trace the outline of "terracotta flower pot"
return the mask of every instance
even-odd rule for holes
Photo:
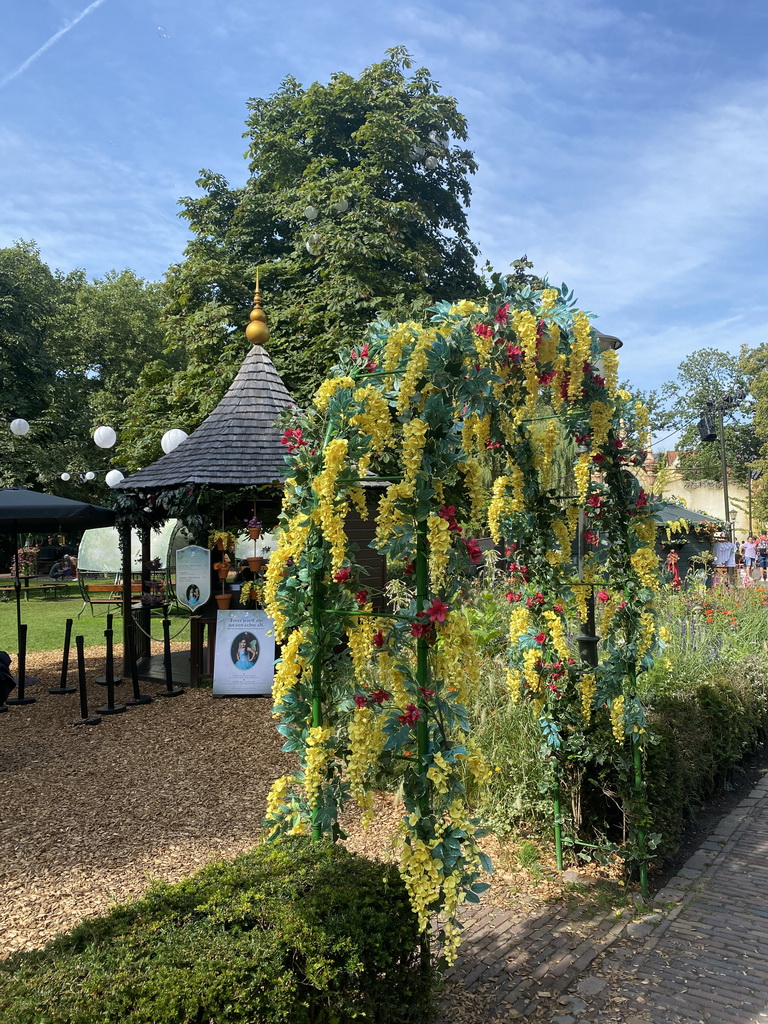
[[[217,570],[218,576],[220,580],[226,580],[229,573],[229,569],[227,568]]]
[[[230,594],[215,594],[215,599],[217,604],[220,609],[228,609],[230,606],[232,595]]]
[[[216,542],[216,546],[219,551],[223,551],[224,549],[224,544],[222,540],[217,540]]]
[[[248,557],[247,559],[250,571],[254,573],[258,572],[262,568],[263,562],[263,556],[255,556],[253,557]]]
[[[250,539],[255,540],[260,538],[261,532],[261,527],[257,527],[253,528],[249,528],[249,535]]]

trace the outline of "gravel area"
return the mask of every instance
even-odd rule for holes
[[[261,698],[213,698],[209,689],[189,690],[175,699],[154,698],[151,704],[102,719],[100,726],[72,728],[80,716],[78,695],[50,696],[47,687],[58,685],[62,657],[55,653],[29,655],[28,673],[40,676],[40,684],[27,688],[37,703],[14,707],[0,716],[0,782],[2,789],[0,829],[0,955],[38,946],[88,915],[101,913],[114,903],[143,893],[153,879],[177,880],[209,862],[243,852],[259,840],[266,795],[274,778],[291,767],[271,716],[269,700]],[[106,703],[106,690],[91,680],[104,672],[104,647],[85,651],[90,709]],[[118,699],[130,697],[130,682],[117,688]],[[164,686],[144,683],[142,692],[157,693]],[[120,670],[122,651],[115,646],[116,671]]]

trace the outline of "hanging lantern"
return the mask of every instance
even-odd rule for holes
[[[69,472],[65,472],[60,475],[60,479],[65,482],[69,481],[71,478]]]
[[[306,250],[312,255],[318,255],[320,251],[321,236],[316,233],[312,233],[306,243]]]
[[[318,214],[318,210],[313,206],[309,205],[304,209],[304,215],[309,222],[313,221],[317,218]]]
[[[349,202],[345,199],[341,199],[333,204],[333,209],[338,213],[344,213],[349,207]]]
[[[438,165],[438,159],[433,156],[429,156],[425,161],[425,166],[427,170],[435,170]]]
[[[113,488],[119,485],[124,479],[124,474],[118,470],[110,470],[105,477],[105,481],[110,488]]]
[[[426,149],[421,146],[414,146],[411,150],[411,157],[414,162],[418,162],[426,153]]]
[[[13,434],[17,436],[25,436],[29,430],[29,424],[24,418],[17,418],[10,422],[10,429]]]
[[[93,471],[89,471],[87,472],[86,472],[84,477],[85,481],[91,482],[95,479],[95,475],[96,475]]]
[[[97,446],[103,449],[111,448],[115,445],[117,438],[115,431],[110,426],[99,426],[94,432],[93,439]]]
[[[166,432],[161,439],[161,446],[164,453],[168,454],[176,449],[181,443],[187,439],[188,435],[185,431],[175,428]]]

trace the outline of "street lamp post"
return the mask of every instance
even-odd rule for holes
[[[705,403],[706,407],[698,424],[699,433],[702,442],[713,442],[719,439],[724,500],[724,518],[730,532],[731,540],[734,535],[734,525],[731,521],[729,500],[724,427],[724,416],[727,411],[731,411],[739,405],[747,395],[743,390],[737,390],[723,395],[719,402],[709,398]],[[718,433],[715,432],[714,415],[718,417]]]

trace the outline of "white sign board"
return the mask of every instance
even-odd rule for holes
[[[264,611],[245,608],[218,610],[217,617],[213,685],[213,695],[247,695],[271,693],[274,673],[275,647],[273,622]]]
[[[176,570],[175,581],[176,593],[178,601],[193,612],[210,599],[210,553],[208,549],[197,545],[191,545],[180,549],[176,553]]]

